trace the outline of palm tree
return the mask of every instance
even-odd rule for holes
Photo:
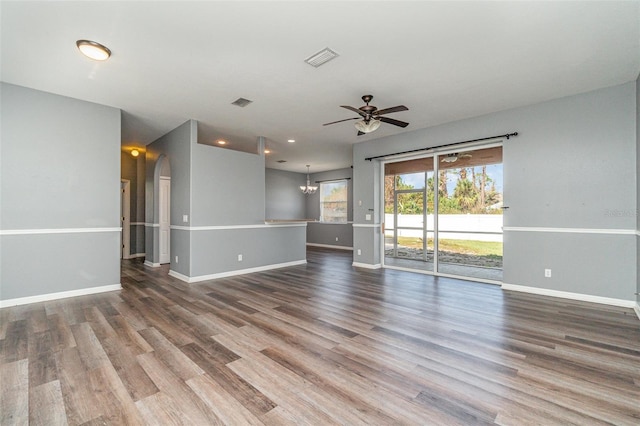
[[[457,184],[454,190],[454,198],[462,210],[462,213],[468,213],[472,212],[477,205],[478,200],[478,196],[477,192],[472,183],[468,180],[464,179],[460,179]]]

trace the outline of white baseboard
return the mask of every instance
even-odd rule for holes
[[[295,261],[250,268],[219,273],[199,276],[189,277],[172,270],[169,271],[169,275],[188,283],[194,283],[209,280],[247,274],[275,269],[300,265],[307,263],[306,259],[303,260]]]
[[[353,247],[342,246],[334,245],[321,244],[311,243],[306,243],[307,246],[324,248],[337,249],[351,251],[353,251]]]
[[[634,310],[638,318],[640,319],[640,302],[636,302],[635,307],[634,305]]]
[[[146,253],[137,253],[133,254],[130,254],[123,258],[128,259],[132,259],[137,258],[146,257]]]
[[[149,261],[145,260],[144,265],[146,266],[155,268],[160,267],[160,263],[153,263]]]
[[[108,285],[104,286],[80,289],[54,293],[4,300],[0,300],[0,308],[15,306],[48,301],[66,298],[93,294],[121,290],[122,286],[119,284]]]
[[[636,308],[637,304],[635,301],[620,299],[610,298],[598,296],[554,290],[541,288],[502,283],[502,289],[505,290],[516,291],[547,296],[589,302],[609,305],[628,308]]]
[[[379,269],[383,266],[380,264],[369,264],[357,262],[353,262],[352,265],[352,266],[357,267],[369,269]]]

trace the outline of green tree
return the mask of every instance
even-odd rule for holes
[[[460,179],[457,184],[454,190],[454,198],[461,209],[461,213],[472,213],[476,211],[477,204],[478,200],[478,194],[472,182],[466,179]]]

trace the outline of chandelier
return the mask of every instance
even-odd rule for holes
[[[309,171],[310,165],[306,165],[307,169],[307,175],[306,184],[305,186],[301,186],[299,187],[301,191],[305,194],[311,194],[315,193],[318,187],[316,186],[311,186],[310,184],[310,180]]]

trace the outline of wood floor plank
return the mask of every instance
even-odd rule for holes
[[[0,425],[29,425],[29,382],[28,359],[21,359],[16,361],[11,362],[0,365],[0,405]]]
[[[29,424],[41,426],[58,425],[68,425],[60,381],[56,380],[32,387],[31,387],[29,401]]]
[[[351,425],[430,424],[569,425],[640,425],[640,322],[631,309],[501,290],[496,286],[394,270],[353,268],[351,253],[320,248],[307,249],[307,264],[191,284],[169,277],[169,267],[148,268],[138,259],[121,261],[123,290],[0,309],[0,424],[180,424]]]
[[[190,379],[185,383],[194,391],[207,406],[220,420],[223,424],[232,425],[264,425],[261,421],[239,401],[226,391],[215,381],[207,375],[201,375]]]
[[[194,425],[216,425],[221,423],[217,417],[197,395],[182,379],[171,372],[168,365],[163,362],[156,356],[154,352],[150,352],[138,356],[137,358],[143,368],[151,378],[163,394],[175,401],[174,406],[178,413],[185,417]]]

